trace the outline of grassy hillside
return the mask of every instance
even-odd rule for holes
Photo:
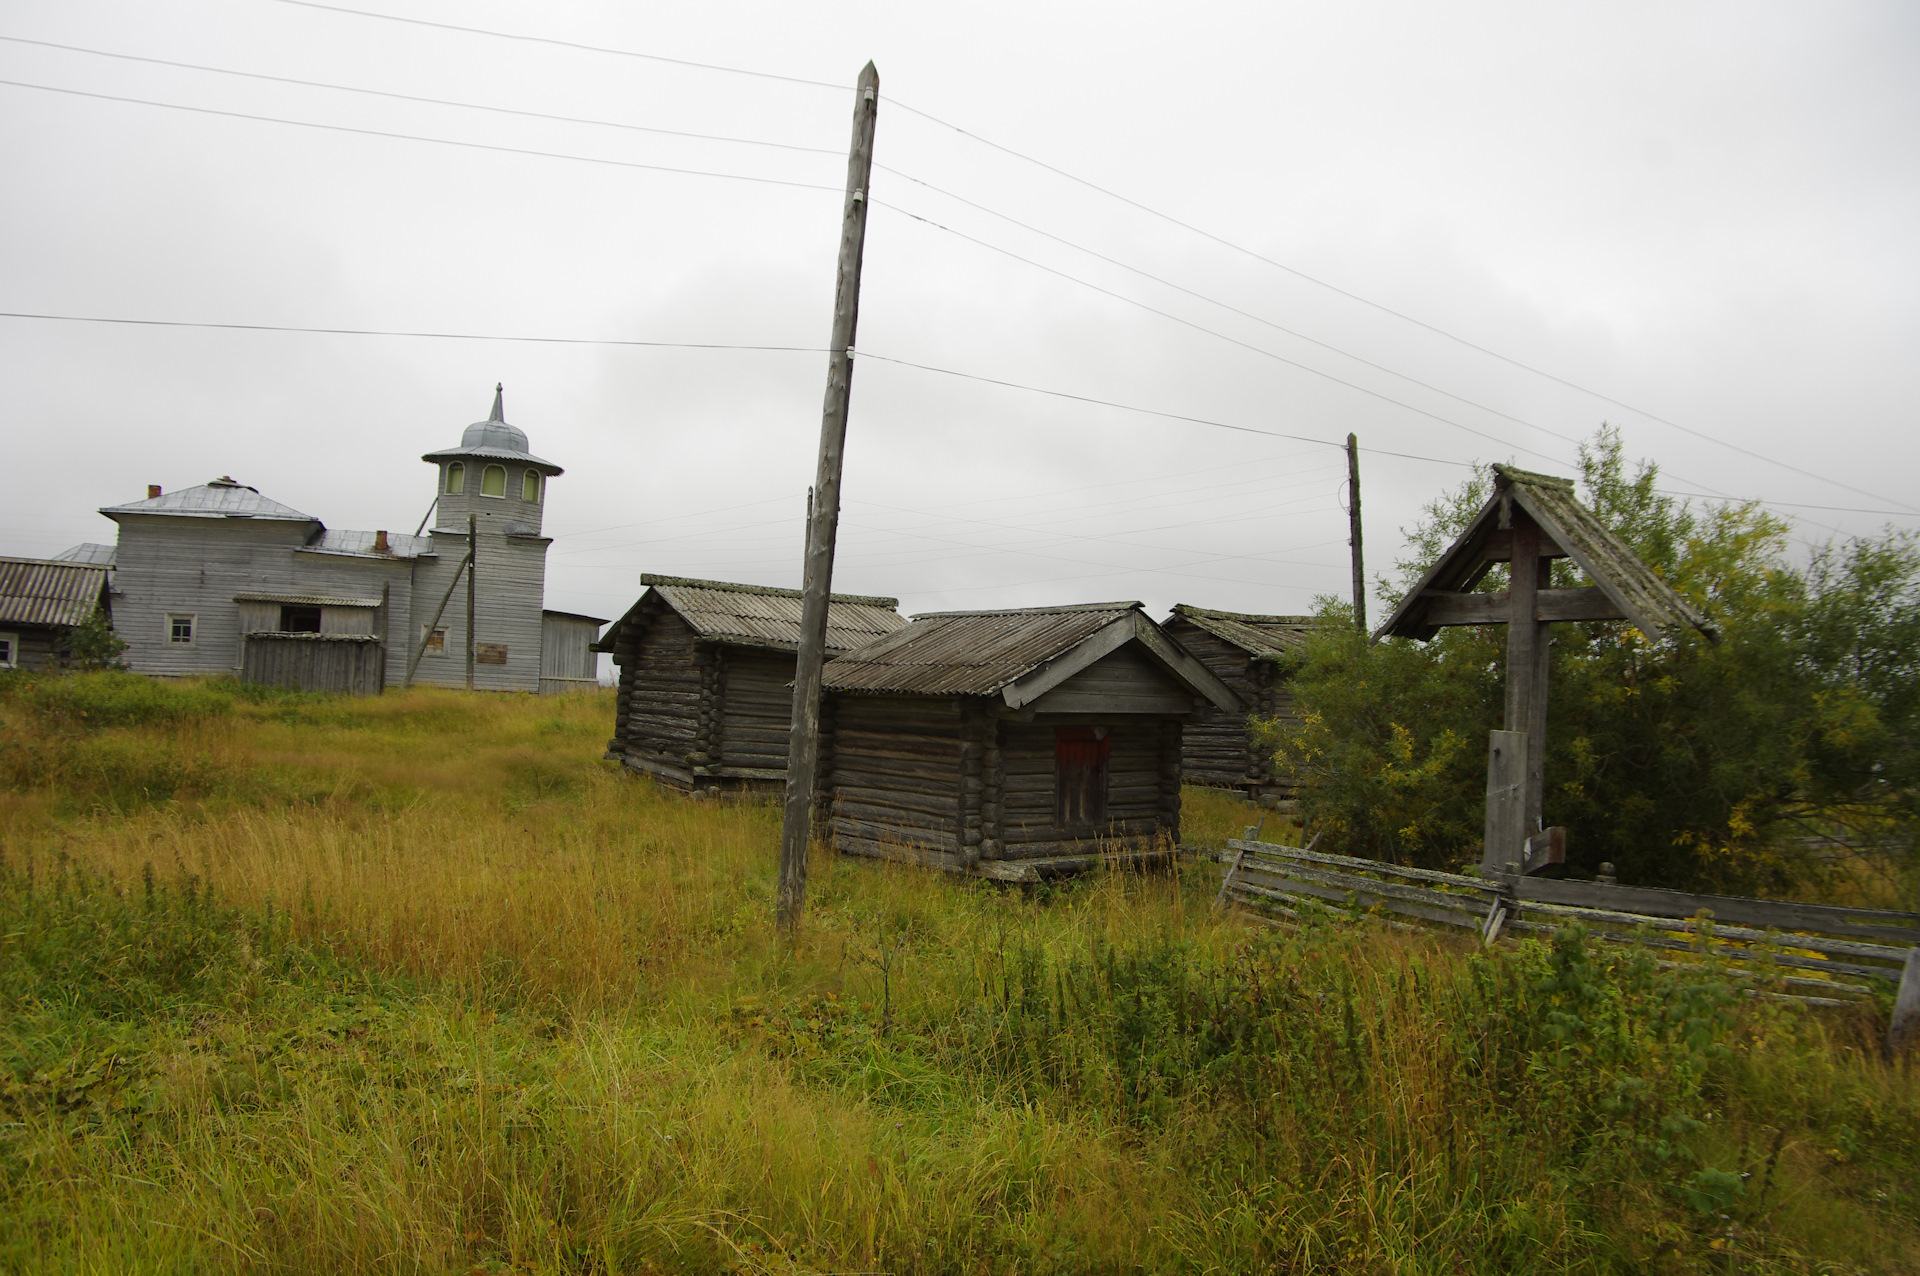
[[[877,864],[817,858],[805,933],[788,946],[769,927],[778,813],[771,805],[698,803],[662,794],[599,761],[612,710],[606,697],[536,699],[422,691],[356,702],[102,675],[0,687],[0,1270],[313,1272],[1920,1271],[1920,1095],[1912,1065],[1878,1057],[1879,1020],[1735,1001],[1718,976],[1591,954],[1573,936],[1487,955],[1447,939],[1374,928],[1271,934],[1212,911],[1209,875],[1105,876],[1028,893]],[[1188,837],[1218,840],[1252,817],[1218,794],[1188,793]]]

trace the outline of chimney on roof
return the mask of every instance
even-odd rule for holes
[[[376,530],[373,549],[375,553],[386,554],[391,553],[388,531],[384,529]]]
[[[147,485],[147,499],[154,499],[162,495],[162,486],[154,483]]]

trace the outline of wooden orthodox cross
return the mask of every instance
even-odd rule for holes
[[[1487,503],[1375,634],[1429,640],[1445,625],[1507,625],[1506,690],[1503,729],[1491,732],[1483,872],[1504,872],[1511,863],[1532,874],[1564,861],[1564,830],[1545,827],[1543,807],[1549,653],[1548,624],[1560,621],[1627,620],[1653,639],[1689,626],[1714,639],[1714,628],[1575,497],[1573,481],[1496,464],[1494,492]],[[1556,558],[1570,558],[1594,584],[1579,588],[1552,589],[1550,571]],[[1474,592],[1490,568],[1501,562],[1509,564],[1509,588],[1503,592]]]

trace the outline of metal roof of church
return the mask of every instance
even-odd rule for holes
[[[144,514],[207,518],[240,518],[306,522],[320,522],[315,517],[261,495],[257,489],[240,483],[227,475],[198,486],[175,490],[156,497],[100,509],[100,513],[111,518],[126,514]]]

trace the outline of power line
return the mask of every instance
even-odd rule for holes
[[[1503,447],[1512,447],[1553,464],[1562,464],[1560,460],[1534,449],[1522,447],[1444,416],[1419,407],[1278,353],[1228,335],[1199,323],[1083,279],[881,200],[874,198],[871,203],[1032,267],[1215,338],[1473,435]],[[1556,435],[1567,442],[1578,444],[1578,439]]]
[[[1864,496],[1894,504],[1905,504],[1896,499],[1861,489],[1698,430],[1471,341],[1439,327],[1276,260],[1056,166],[975,133],[893,98],[890,105],[1120,202],[1174,226],[1302,280],[1434,334],[1456,344],[1709,443],[1713,443],[1786,470]],[[1909,512],[1920,512],[1910,505]]]
[[[857,359],[875,360],[914,369],[1072,401],[1238,432],[1316,444],[1344,449],[1344,442],[1323,439],[1235,424],[1128,404],[925,364],[878,354],[862,348],[857,353]],[[1470,463],[1364,447],[1363,452],[1468,468],[1477,468]]]
[[[1247,257],[1489,357],[1709,443],[1713,443],[1796,474],[1920,514],[1920,507],[1836,480],[1695,429],[1471,341],[1442,328],[1302,271],[1052,164],[971,131],[891,96],[888,104],[983,145],[1030,164]],[[320,10],[564,48],[843,91],[844,85],[590,44],[397,16],[321,3],[316,0],[276,0],[281,3]]]
[[[0,311],[0,318],[133,326],[331,335],[487,341],[569,345],[760,352],[827,353],[823,347],[661,341],[372,329],[168,320]]]
[[[876,163],[877,168],[1024,230],[1241,317],[1465,405],[1576,445],[1580,441],[1533,422],[1452,392],[1209,295],[1183,285],[1016,218],[893,167]],[[905,210],[882,204],[901,212]]]
[[[838,150],[756,139],[700,133],[593,118],[562,115],[463,101],[438,98],[143,56],[0,34],[0,41],[47,48],[93,56],[288,85],[364,95],[400,101],[457,108],[539,120],[619,129],[674,137],[762,147],[838,157],[844,153]]]
[[[308,335],[384,337],[609,347],[822,354],[825,348],[808,346],[706,342],[684,342],[510,334],[495,334],[154,319],[31,312],[0,311],[0,318],[140,327],[265,332]],[[856,357],[926,372],[1079,403],[1219,429],[1343,449],[1344,442],[1242,425],[1172,412],[931,365],[861,350]],[[1703,499],[1718,499],[1839,512],[1912,517],[1904,511],[1831,506],[1799,505],[1795,503],[1677,491],[1664,494]],[[1473,463],[1362,445],[1363,453],[1469,469],[1480,468]]]
[[[126,104],[134,104],[191,113],[388,139],[421,142],[482,151],[566,160],[599,165],[748,182],[842,194],[840,187],[744,174],[728,173],[492,144],[293,119],[52,86],[0,78],[1,85]],[[301,0],[279,0],[284,3],[295,3]]]
[[[311,9],[411,25],[512,40],[573,50],[599,53],[710,71],[845,92],[851,85],[827,82],[780,74],[726,66],[552,38],[492,30],[319,3],[315,0],[276,0],[280,3]]]

